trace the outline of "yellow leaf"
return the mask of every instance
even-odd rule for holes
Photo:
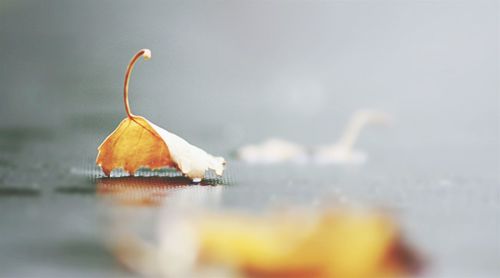
[[[144,57],[147,61],[151,56],[151,52],[147,49],[142,49],[133,57],[128,66],[125,77],[124,90],[124,100],[127,117],[119,125],[113,133],[109,135],[99,147],[96,162],[108,177],[113,169],[122,168],[130,174],[134,174],[139,168],[143,167],[154,169],[169,167],[175,168],[180,171],[185,175],[193,179],[202,179],[208,169],[213,169],[217,175],[222,175],[224,169],[225,161],[222,157],[214,157],[197,147],[190,144],[178,136],[159,127],[142,117],[131,114],[128,98],[128,88],[130,76],[135,63],[140,57]]]

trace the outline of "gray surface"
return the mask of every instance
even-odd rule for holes
[[[124,115],[121,100],[122,75],[127,61],[137,49],[147,47],[153,50],[153,60],[138,64],[131,83],[131,101],[133,111],[215,153],[227,156],[238,146],[275,135],[310,145],[332,142],[338,136],[350,113],[359,108],[377,108],[391,113],[397,121],[390,129],[367,129],[358,146],[370,154],[367,165],[352,167],[322,167],[287,165],[268,167],[252,167],[230,160],[228,177],[234,185],[223,187],[219,206],[260,210],[297,202],[306,205],[318,205],[329,200],[324,196],[393,208],[408,236],[430,255],[433,265],[430,275],[456,277],[494,277],[500,275],[499,78],[499,7],[497,1],[286,1],[241,3],[235,2],[174,2],[139,5],[133,2],[23,1],[0,2],[0,93],[0,236],[0,277],[66,277],[123,276],[128,274],[119,268],[102,243],[103,209],[95,195],[95,182],[91,177],[96,147]],[[211,187],[200,187],[197,192],[203,194]]]

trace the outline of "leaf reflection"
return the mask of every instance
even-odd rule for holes
[[[110,200],[120,205],[135,206],[160,206],[166,197],[174,191],[184,188],[197,185],[206,186],[214,186],[222,183],[217,179],[205,179],[198,183],[193,183],[192,180],[186,177],[150,177],[146,178],[142,177],[120,177],[118,178],[101,178],[96,180],[97,190],[96,188],[97,195]]]

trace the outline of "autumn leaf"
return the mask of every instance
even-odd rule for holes
[[[201,259],[207,263],[223,264],[235,267],[252,277],[337,277],[354,278],[377,277],[406,277],[420,270],[420,259],[414,251],[410,249],[402,239],[399,231],[392,221],[383,215],[375,213],[359,213],[347,211],[335,212],[326,211],[316,219],[310,215],[294,214],[290,217],[280,214],[269,217],[258,217],[240,214],[205,215],[196,222],[194,229],[199,237]]]
[[[185,175],[194,180],[201,180],[204,176],[206,171],[210,169],[214,170],[217,175],[221,176],[224,170],[225,160],[221,157],[215,157],[207,153],[201,149],[190,144],[182,138],[159,127],[149,121],[145,118],[131,113],[128,97],[128,91],[130,75],[137,60],[143,56],[145,61],[151,58],[151,51],[147,49],[142,49],[133,57],[128,66],[125,77],[124,86],[124,101],[127,117],[119,125],[104,141],[98,148],[98,154],[96,160],[97,165],[101,167],[105,175],[109,176],[112,170],[122,168],[130,174],[134,174],[138,169],[144,167],[152,170],[169,167],[174,168],[180,171]]]
[[[404,240],[402,233],[395,222],[382,213],[375,211],[362,211],[355,209],[329,210],[312,212],[295,210],[289,212],[279,211],[268,214],[259,215],[240,212],[216,211],[209,212],[205,210],[197,212],[191,211],[185,214],[169,213],[161,216],[157,245],[153,246],[136,236],[115,242],[115,255],[129,267],[140,273],[148,272],[154,277],[270,277],[325,278],[337,277],[346,278],[367,278],[374,277],[383,278],[412,277],[420,273],[425,266],[425,262],[420,254]],[[119,229],[120,233],[129,234],[125,229]],[[213,271],[208,273],[203,270]]]

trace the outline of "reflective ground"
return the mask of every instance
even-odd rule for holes
[[[122,277],[126,275],[106,247],[105,239],[110,236],[110,224],[116,216],[116,208],[124,207],[128,220],[149,238],[154,237],[158,208],[167,203],[198,204],[210,208],[235,209],[254,212],[294,205],[313,207],[336,203],[387,208],[401,224],[407,237],[427,254],[432,263],[429,275],[456,277],[467,273],[492,277],[499,273],[498,262],[500,258],[499,249],[500,190],[494,159],[485,167],[475,167],[476,161],[481,160],[480,148],[463,148],[460,154],[450,152],[445,156],[431,160],[426,153],[416,151],[407,153],[402,150],[372,150],[369,163],[358,166],[311,166],[303,165],[251,166],[230,159],[226,175],[221,179],[211,179],[199,185],[190,185],[188,180],[180,177],[118,178],[113,179],[99,178],[93,163],[92,150],[98,144],[91,132],[84,128],[76,128],[69,131],[3,129],[1,133],[2,153],[0,199],[2,230],[0,260],[2,272],[7,277],[100,276]],[[119,202],[106,202],[111,197]]]

